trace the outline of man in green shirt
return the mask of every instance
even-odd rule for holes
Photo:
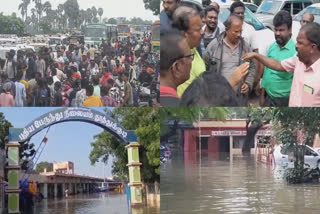
[[[279,72],[266,67],[265,67],[261,84],[261,87],[264,88],[266,93],[262,93],[262,102],[263,106],[288,106],[290,93],[293,77],[292,73],[283,72]],[[267,57],[280,61],[290,58],[296,55],[296,51],[295,44],[291,38],[292,32],[292,19],[290,14],[286,11],[282,10],[276,14],[273,20],[273,23],[275,27],[275,37],[276,41],[271,45],[268,51]]]

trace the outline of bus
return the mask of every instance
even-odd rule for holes
[[[151,31],[152,31],[151,36],[151,43],[152,47],[151,47],[152,52],[159,53],[160,53],[160,20],[158,20],[153,23]]]
[[[119,40],[122,40],[127,38],[131,36],[131,32],[130,27],[128,24],[120,24],[118,25],[117,26],[118,32],[118,36]]]
[[[113,41],[117,39],[117,29],[116,25],[104,24],[87,24],[84,29],[84,38],[85,44],[100,46],[102,42],[102,40],[109,41]]]

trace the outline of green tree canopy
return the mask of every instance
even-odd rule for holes
[[[145,8],[150,10],[152,11],[154,15],[159,15],[160,13],[160,0],[143,0],[145,5]]]
[[[138,141],[141,146],[139,147],[140,161],[142,163],[141,172],[142,180],[146,182],[160,181],[160,173],[159,169],[160,163],[160,117],[158,108],[117,108],[112,111],[112,116],[115,120],[119,121],[122,126],[128,130],[136,130]],[[89,157],[92,164],[94,164],[99,161],[107,162],[110,156],[113,156],[114,160],[112,170],[113,174],[123,180],[128,181],[128,168],[126,165],[128,160],[127,153],[125,146],[108,132],[103,132],[95,137],[95,142],[91,142],[92,150]]]
[[[46,172],[53,171],[53,163],[51,163],[44,161],[46,162],[42,162],[38,163],[35,170],[37,173],[44,172],[44,168],[45,169],[48,171]]]
[[[9,132],[9,128],[13,126],[12,125],[9,121],[8,122],[5,118],[2,112],[0,112],[0,145],[1,149],[4,149],[5,147],[6,137],[7,137]]]

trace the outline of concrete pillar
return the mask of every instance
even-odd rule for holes
[[[56,198],[58,195],[58,184],[56,183],[54,183],[54,197]]]
[[[65,196],[65,192],[66,188],[65,187],[65,183],[62,183],[62,192],[63,198]]]
[[[69,183],[69,188],[68,186],[69,191],[69,195],[71,195],[73,193],[72,184],[73,183]]]
[[[8,161],[8,166],[6,167],[8,170],[8,175],[7,173],[8,179],[8,185],[7,189],[8,201],[8,213],[20,213],[19,210],[19,191],[20,193],[19,184],[19,174],[20,170],[19,157],[19,150],[20,144],[16,141],[9,139],[9,143],[7,144],[6,145]],[[10,134],[9,137],[10,139]]]
[[[139,161],[139,152],[138,150],[139,144],[135,142],[126,146],[126,148],[128,152],[128,163],[127,165],[129,169],[129,183],[131,195],[131,206],[141,206],[143,205],[142,200],[142,185],[140,171],[140,166],[142,165]]]
[[[48,198],[48,185],[49,184],[45,183],[43,185],[43,194],[44,198]]]
[[[78,184],[76,182],[74,185],[75,189],[74,194],[78,194],[78,187],[77,189]]]
[[[229,136],[230,138],[229,143],[230,145],[229,144],[230,150],[230,158],[233,154],[233,136]]]

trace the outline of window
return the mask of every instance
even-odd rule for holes
[[[283,10],[285,10],[289,12],[291,15],[291,3],[286,3],[283,8]]]
[[[296,2],[294,3],[293,4],[293,15],[294,15],[300,12],[303,8],[302,7],[302,3]]]
[[[304,8],[305,8],[311,5],[313,3],[311,2],[304,2]]]

